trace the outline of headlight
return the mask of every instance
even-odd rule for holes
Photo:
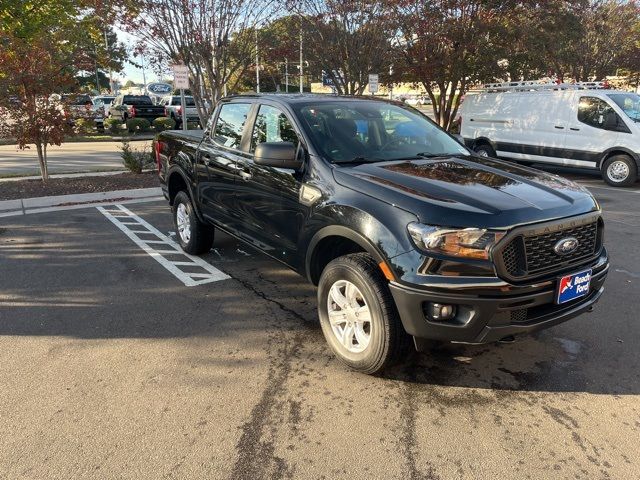
[[[407,228],[416,246],[423,251],[458,257],[481,259],[489,259],[489,252],[492,246],[500,240],[506,233],[474,228],[458,229],[427,225],[416,223],[410,223]]]

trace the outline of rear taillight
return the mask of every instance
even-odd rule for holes
[[[166,106],[164,108],[164,116],[166,117],[168,116],[168,112]]]
[[[130,109],[130,115],[131,117],[135,117],[136,115],[136,111],[135,106],[131,106]]]

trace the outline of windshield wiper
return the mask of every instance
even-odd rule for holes
[[[358,156],[347,160],[340,160],[334,161],[331,163],[338,164],[354,164],[371,163],[381,161],[386,161],[382,159],[370,158],[362,156]]]

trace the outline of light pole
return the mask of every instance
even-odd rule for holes
[[[258,32],[256,27],[255,34],[255,47],[256,55],[255,59],[256,67],[256,93],[260,93],[260,75],[259,71],[260,69],[259,60],[258,39]]]
[[[303,94],[303,45],[302,26],[300,29],[300,42],[299,63],[299,92]]]
[[[107,52],[109,69],[109,93],[110,95],[113,91],[112,82],[112,75],[111,62],[109,46],[107,36],[106,28],[103,28],[104,37],[106,52]]]

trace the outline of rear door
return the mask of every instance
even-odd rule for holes
[[[299,194],[302,182],[302,172],[290,169],[270,167],[254,163],[252,157],[257,145],[264,142],[292,142],[297,148],[299,158],[304,158],[304,149],[301,143],[300,131],[286,112],[276,104],[262,103],[256,107],[256,113],[249,146],[250,157],[243,159],[237,182],[236,193],[236,207],[242,217],[242,236],[259,248],[289,264],[293,264],[296,256],[300,231],[304,222],[306,208],[299,201]]]
[[[252,103],[228,103],[222,104],[211,130],[207,132],[198,151],[197,164],[205,167],[208,174],[208,180],[201,182],[198,186],[198,194],[203,215],[212,221],[234,233],[238,232],[238,212],[233,208],[234,192],[240,166],[244,164],[248,156],[243,138],[247,125],[247,120],[252,109]]]

